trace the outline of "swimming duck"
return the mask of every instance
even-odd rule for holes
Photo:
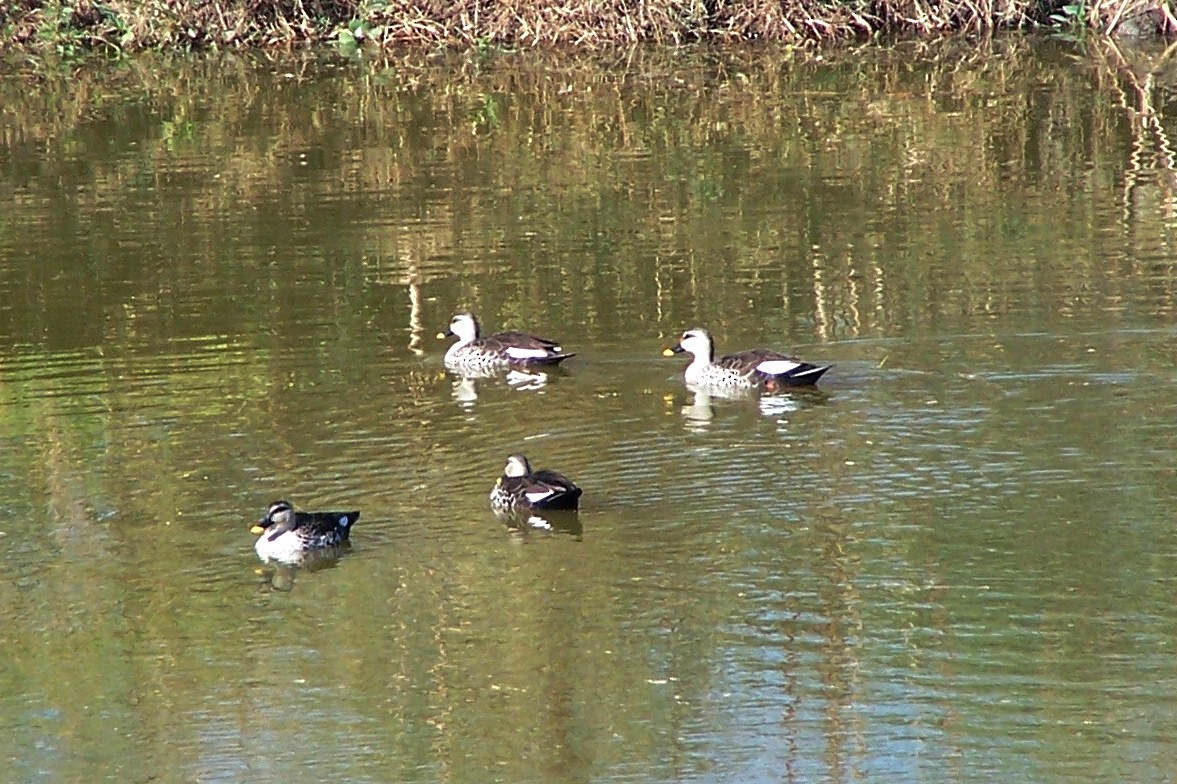
[[[832,365],[820,366],[770,350],[755,349],[724,356],[716,360],[713,340],[707,329],[693,328],[684,332],[676,345],[663,351],[664,357],[688,351],[694,358],[686,369],[684,379],[688,386],[709,390],[720,394],[753,391],[775,391],[788,387],[812,386]]]
[[[294,563],[313,551],[337,547],[348,540],[351,526],[359,519],[359,511],[339,512],[297,512],[289,501],[279,500],[270,504],[264,517],[251,528],[251,532],[260,535],[254,547],[260,559]]]
[[[499,513],[513,512],[520,509],[576,510],[582,490],[562,474],[549,469],[533,470],[526,456],[516,453],[508,456],[503,474],[496,483],[489,496],[492,508]]]
[[[513,368],[529,369],[554,366],[575,355],[562,352],[562,347],[555,341],[522,332],[512,331],[503,332],[480,338],[480,325],[475,316],[467,311],[452,316],[447,332],[438,334],[440,338],[457,336],[458,340],[447,349],[444,359],[446,366],[452,370],[470,373],[497,373]]]

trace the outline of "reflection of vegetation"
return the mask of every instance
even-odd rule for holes
[[[494,131],[500,124],[500,112],[499,101],[495,96],[488,94],[483,96],[480,104],[472,111],[472,119],[475,126],[488,131]]]
[[[529,299],[486,277],[511,268],[522,282],[563,292],[547,323],[579,317],[603,331],[624,320],[631,301],[668,319],[732,319],[750,300],[764,305],[782,327],[810,324],[819,333],[868,332],[923,320],[914,310],[999,314],[1014,306],[1027,265],[1044,242],[1075,246],[1070,265],[1034,273],[1058,275],[1042,313],[1067,312],[1118,277],[1081,249],[1114,241],[1076,215],[1043,212],[1047,196],[1063,198],[1081,186],[1128,215],[1117,242],[1128,260],[1134,242],[1168,241],[1173,177],[1124,177],[1129,167],[1165,167],[1168,131],[1151,95],[1162,79],[1137,77],[1139,65],[1163,75],[1168,54],[1134,64],[1111,45],[1092,49],[1102,64],[1088,73],[1043,68],[1034,58],[1057,56],[1051,43],[1004,42],[988,53],[946,44],[943,58],[913,61],[911,49],[863,51],[814,63],[794,54],[684,58],[636,54],[623,60],[553,64],[541,56],[423,66],[409,58],[352,79],[315,78],[313,61],[268,71],[244,60],[197,64],[183,75],[163,76],[158,63],[143,60],[59,80],[45,73],[35,91],[11,80],[0,86],[10,121],[4,129],[5,178],[26,181],[32,195],[66,202],[46,220],[99,221],[98,204],[132,212],[148,203],[192,232],[179,246],[161,236],[161,254],[182,265],[194,246],[214,250],[222,227],[216,217],[250,209],[264,222],[299,214],[317,194],[332,194],[340,229],[365,209],[364,194],[387,193],[381,221],[331,238],[365,257],[362,274],[401,285],[446,276],[458,285],[454,300],[482,309],[522,308]],[[1102,156],[1092,169],[1092,146],[1123,145],[1125,130],[1133,134],[1131,156]],[[904,259],[936,259],[942,274],[931,280]],[[986,257],[994,233],[1008,241],[1009,257]],[[676,313],[684,286],[700,309],[695,315]],[[492,249],[523,245],[535,253],[503,257]],[[1124,266],[1124,279],[1141,279],[1138,261]],[[443,201],[433,197],[444,178],[454,178]],[[175,157],[188,155],[195,163],[178,171]],[[92,274],[124,280],[107,267]],[[250,303],[230,319],[252,317]],[[7,217],[0,232],[17,231]]]

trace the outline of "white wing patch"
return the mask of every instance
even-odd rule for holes
[[[769,375],[781,375],[800,367],[800,363],[787,360],[767,360],[759,363],[755,368],[760,372]]]
[[[556,491],[548,489],[550,490],[527,492],[525,495],[529,502],[533,503],[533,504],[544,500],[554,495]]]
[[[520,359],[543,358],[549,356],[549,352],[544,349],[529,349],[515,346],[511,346],[506,349],[506,354],[513,359]]]

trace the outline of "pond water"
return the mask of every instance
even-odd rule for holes
[[[70,73],[10,62],[0,80],[0,438],[0,751],[12,781],[937,781],[983,782],[1168,781],[1177,776],[1177,535],[1173,527],[1177,223],[1168,132],[1176,126],[1162,55],[1021,39],[861,50],[805,59],[783,51],[642,52],[590,59],[526,54],[384,62],[234,58],[89,64]],[[659,353],[691,325],[711,328],[722,352],[767,345],[833,366],[816,392],[711,400],[685,389],[682,362]],[[437,334],[460,309],[476,311],[487,329],[526,329],[559,338],[577,356],[541,385],[447,374]],[[578,531],[509,532],[486,501],[509,452],[565,472],[585,489]],[[350,550],[313,568],[280,568],[259,562],[248,527],[280,496],[306,509],[360,508]]]

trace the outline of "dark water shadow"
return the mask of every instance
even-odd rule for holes
[[[542,510],[528,509],[510,513],[494,513],[496,518],[505,525],[510,534],[522,537],[530,535],[557,534],[566,534],[579,541],[583,538],[583,525],[576,510]]]

